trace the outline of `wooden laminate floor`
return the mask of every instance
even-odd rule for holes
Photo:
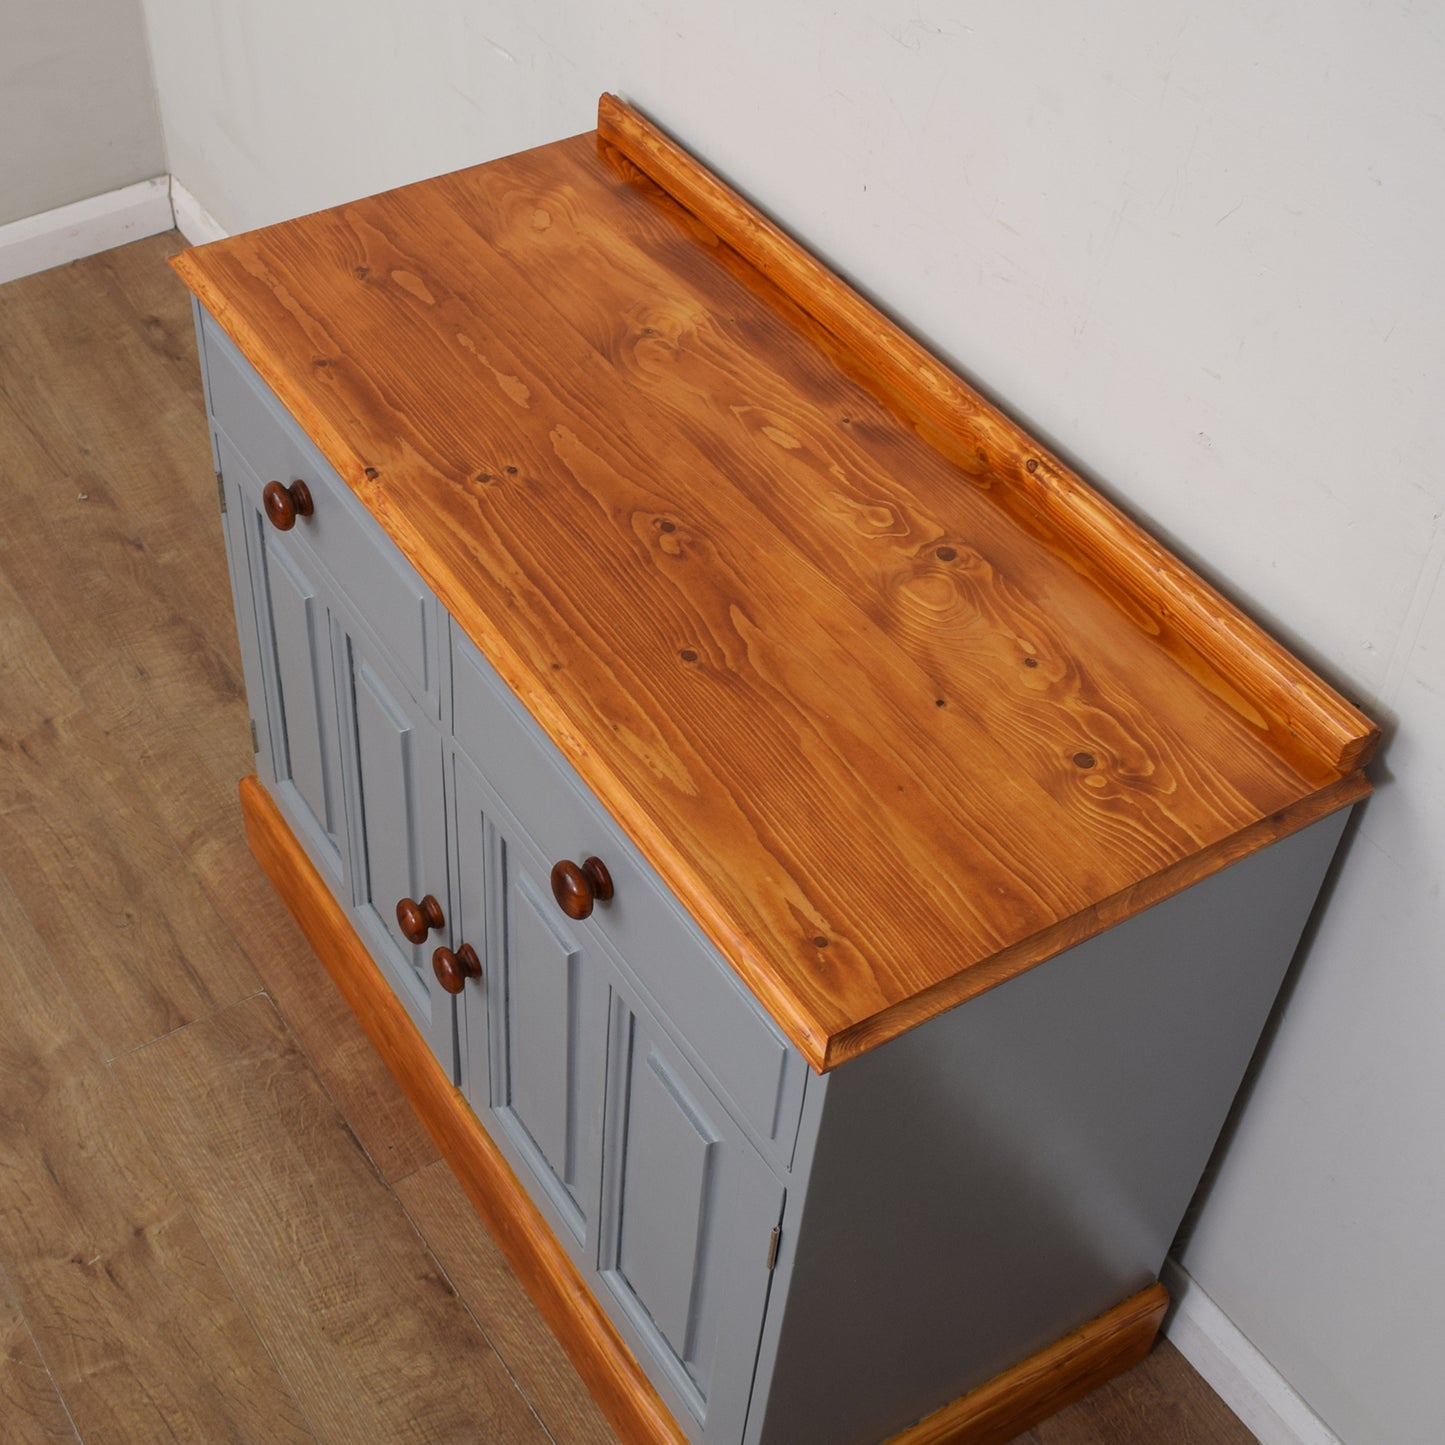
[[[187,297],[163,262],[181,243],[171,234],[0,287],[0,1441],[444,1441],[600,1443],[614,1438],[246,849],[234,787],[253,762]],[[1136,1370],[1016,1441],[1016,1445],[1233,1445],[1253,1439],[1168,1344]]]

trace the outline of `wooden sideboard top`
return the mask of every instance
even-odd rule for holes
[[[632,110],[604,96],[596,132],[188,251],[175,268],[370,509],[813,1066],[825,1070],[1008,978],[1368,791],[1361,769],[1378,734],[1366,719],[1035,442]]]

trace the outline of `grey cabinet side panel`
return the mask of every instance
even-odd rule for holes
[[[582,953],[566,930],[555,924],[534,876],[517,866],[515,857],[508,860],[506,971],[508,1106],[562,1186],[577,1200],[585,1182],[579,1171],[578,1108],[580,1046],[578,1008],[582,986]],[[579,1198],[577,1216],[579,1241],[585,1217]]]
[[[771,1392],[749,1421],[748,1445],[870,1445],[1047,1345],[1154,1280],[1213,1147],[1297,944],[1346,819],[1341,811],[831,1074],[812,1172],[785,1279],[775,1282]]]
[[[310,580],[279,546],[266,554],[266,573],[270,602],[270,643],[276,659],[276,676],[284,705],[286,774],[328,838],[340,836],[341,810],[329,721],[332,705],[329,613]]]

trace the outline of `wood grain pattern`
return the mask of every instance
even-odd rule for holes
[[[444,1162],[437,1162],[397,1185],[397,1195],[437,1256],[467,1306],[555,1440],[573,1445],[616,1445],[616,1438],[552,1334],[545,1327],[516,1275]]]
[[[1150,1349],[1168,1306],[1167,1290],[1155,1284],[1075,1332],[889,1439],[886,1445],[1005,1445],[1023,1430],[1048,1417],[1143,1359]]]
[[[11,348],[0,359],[0,416],[6,437],[4,488],[28,501],[0,536],[0,567],[13,590],[0,594],[7,646],[30,655],[30,717],[51,719],[34,766],[22,749],[9,776],[16,800],[34,778],[46,803],[27,802],[17,819],[41,812],[45,826],[0,846],[21,884],[63,897],[82,880],[83,900],[57,909],[47,931],[86,1010],[93,1009],[113,1053],[265,983],[378,1166],[393,1179],[437,1158],[436,1151],[289,919],[266,902],[274,896],[255,866],[234,811],[235,784],[253,768],[229,585],[218,560],[219,522],[188,298],[163,261],[183,245],[173,234],[126,247],[0,290],[0,324]],[[188,1004],[186,979],[169,977],[175,955],[154,915],[132,949],[116,944],[134,933],[128,923],[111,936],[105,918],[125,919],[125,898],[143,905],[146,888],[126,881],[138,863],[155,876],[192,874],[204,897],[170,901],[184,948],[228,980]],[[11,740],[31,747],[13,712]]]
[[[0,700],[0,864],[25,895],[67,901],[35,917],[38,927],[91,1025],[114,1054],[255,990],[257,979],[153,811],[138,782],[135,756],[111,733],[121,714],[157,726],[142,758],[177,725],[174,716],[159,724],[149,697],[195,663],[206,679],[195,695],[197,733],[224,711],[225,750],[233,749],[239,678],[212,666],[211,650],[164,592],[152,585],[184,525],[178,504],[195,478],[168,486],[180,469],[168,452],[148,457],[158,495],[123,512],[119,500],[140,462],[117,443],[136,408],[149,409],[160,427],[188,407],[194,438],[197,401],[178,391],[177,377],[97,294],[94,308],[59,306],[63,277],[48,273],[28,280],[20,295],[0,290],[0,332],[17,348],[0,371],[0,432],[5,438],[3,486],[16,511],[0,534],[0,597],[6,676]],[[46,356],[49,365],[20,364],[28,356]],[[74,366],[73,388],[56,381]],[[102,706],[91,707],[91,688],[105,696]],[[84,768],[86,787],[72,781]]]
[[[898,419],[863,384],[836,337],[648,181],[603,160],[586,136],[188,253],[176,265],[815,1068],[829,1068],[1220,867],[1367,788],[1360,774],[1298,744],[1199,651],[1171,652],[1170,631],[1073,547],[1062,524],[1024,525],[971,461]]]
[[[0,707],[0,867],[29,898],[64,901],[32,913],[35,925],[108,1054],[116,1054],[257,990],[258,980],[164,829],[159,825],[135,782],[132,761],[106,740],[4,576],[0,574],[0,603],[8,667]],[[72,780],[81,765],[86,768],[86,787],[77,789]]]
[[[374,1172],[267,999],[260,995],[129,1054],[117,1064],[117,1074],[250,1316],[281,1359],[308,1420],[324,1439],[434,1442],[477,1437],[543,1445],[547,1438],[387,1188]]]
[[[1008,510],[1021,521],[1053,529],[1099,581],[1123,590],[1151,614],[1160,642],[1180,654],[1186,646],[1198,652],[1185,666],[1214,668],[1265,714],[1271,733],[1286,746],[1294,738],[1340,772],[1364,766],[1378,741],[1379,730],[1283,648],[976,391],[705,168],[665,133],[615,96],[600,97],[597,137],[619,151],[838,338],[911,417],[954,441],[954,456],[982,462],[988,473],[984,486],[1005,488],[1019,499]]]
[[[1010,583],[1009,576],[1039,571],[1016,558],[1022,538],[984,502],[973,505],[966,545],[934,516],[971,501],[944,467],[930,475],[928,453],[889,426],[882,410],[857,393],[838,400],[844,422],[823,439],[797,399],[826,389],[816,353],[776,340],[749,349],[744,367],[706,322],[737,313],[739,298],[720,269],[672,266],[679,249],[673,223],[631,217],[625,245],[577,199],[588,178],[573,155],[526,153],[489,166],[498,184],[469,198],[468,216],[491,245],[517,263],[513,287],[536,286],[535,303],[554,306],[648,398],[643,424],[659,417],[674,447],[691,434],[693,468],[708,467],[707,437],[738,416],[798,473],[799,486],[751,489],[748,496],[799,551],[826,558],[830,576],[847,578],[850,594],[880,600],[872,619],[934,679],[966,656],[982,681],[962,702],[979,727],[969,746],[994,770],[1026,774],[1051,796],[1077,791],[1096,816],[1107,811],[1109,855],[1148,872],[1158,837],[1173,837],[1181,848],[1227,822],[1231,808],[1259,809],[1262,820],[954,976],[829,1040],[825,1067],[841,1062],[1063,950],[1252,851],[1369,792],[1363,775],[1349,773],[1282,813],[1279,763],[1232,712],[1203,712],[1191,693],[1158,686],[1155,674],[1119,667],[1109,641],[1135,626],[1072,574],[1051,578],[1044,606]],[[642,354],[676,329],[683,308],[689,340],[658,367]],[[626,274],[633,327],[624,339],[615,335],[615,318],[629,298],[608,288],[614,273]],[[532,222],[540,210],[550,218],[544,229]]]
[[[460,1091],[446,1079],[400,1003],[257,779],[243,779],[240,798],[249,840],[257,858],[419,1114],[466,1193],[611,1424],[630,1445],[684,1445],[686,1441],[504,1159],[480,1128]]]
[[[1372,789],[1363,773],[1348,774],[1293,808],[1265,818],[1210,851],[1207,858],[1195,855],[1125,891],[995,955],[975,968],[949,977],[884,1014],[841,1031],[830,1041],[829,1066],[857,1056],[940,1013],[996,987],[1022,971],[1100,933],[1216,871],[1334,811],[1364,799]]]
[[[8,1445],[41,1445],[48,1442],[79,1440],[54,1381],[46,1368],[23,1317],[13,1300],[7,1279],[0,1272],[0,1416]]]
[[[33,1335],[82,1439],[311,1440],[304,1418],[111,1075],[10,884],[0,877],[0,1060],[6,1084],[0,1100],[0,1155],[4,1160],[5,1191],[0,1201],[0,1254]]]
[[[788,485],[748,488],[747,498],[798,554],[820,566],[934,685],[926,703],[965,710],[974,767],[1013,771],[1112,825],[1107,846],[1138,869],[1152,864],[1159,836],[1183,845],[1228,822],[1214,796],[1267,809],[1295,781],[1238,718],[1197,709],[1187,689],[1149,687],[1154,675],[1129,666],[1132,624],[1074,574],[1040,568],[1037,547],[984,497],[960,491],[954,472],[861,392],[837,395],[826,413],[809,399],[842,391],[824,354],[793,341],[786,330],[741,352],[712,318],[734,318],[747,298],[740,278],[717,266],[692,266],[693,251],[677,247],[675,219],[638,205],[630,216],[627,249],[574,198],[588,177],[566,157],[521,155],[490,167],[496,180],[469,214],[519,274],[622,373],[647,404],[628,425],[653,448],[689,449],[692,471],[710,469],[717,437],[730,433]],[[949,689],[963,662],[977,684],[962,695]],[[1199,770],[1181,786],[1175,775],[1180,759]],[[632,333],[616,335],[619,312],[633,319]],[[686,330],[686,346],[665,342],[679,327]],[[545,229],[531,223],[540,209],[551,218]]]
[[[251,857],[235,807],[235,781],[253,766],[246,726],[187,297],[164,261],[181,243],[172,234],[0,288],[0,490],[37,496],[0,535],[1,707],[20,696],[28,731],[0,732],[0,787],[9,819],[34,811],[42,828],[12,855],[20,866],[0,883],[0,983],[7,1003],[0,1024],[0,1142],[5,1184],[0,1201],[0,1439],[76,1439],[66,1405],[87,1440],[310,1440],[312,1435],[285,1383],[280,1341],[259,1338],[103,1060],[111,1050],[86,1024],[114,999],[126,1015],[126,1040],[176,1027],[177,1010],[133,1007],[173,965],[168,953],[149,958],[127,917],[92,894],[106,858],[136,839],[162,896],[189,872],[219,919],[197,928],[196,970],[252,993],[251,958],[373,1159],[393,1179],[437,1158],[438,1153]],[[48,918],[57,946],[77,941],[69,977],[83,1014],[30,921]],[[184,923],[204,906],[196,893],[170,919],[184,945]],[[436,1292],[434,1272],[405,1286],[425,1301]],[[62,824],[77,851],[65,854],[44,828]],[[267,1222],[284,1239],[294,1224],[280,1212]],[[351,1235],[342,1245],[353,1259],[366,1241]]]

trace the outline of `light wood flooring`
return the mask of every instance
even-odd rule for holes
[[[188,302],[163,261],[182,244],[171,234],[0,287],[0,1441],[442,1441],[588,1445],[614,1438],[244,846],[234,785],[253,763]],[[1253,1438],[1165,1343],[1140,1368],[1016,1441],[1016,1445],[1242,1445]]]

